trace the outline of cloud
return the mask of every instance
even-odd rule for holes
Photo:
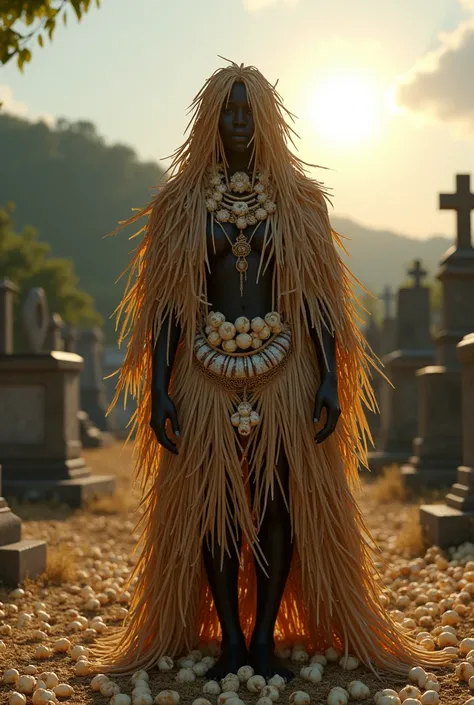
[[[298,0],[243,0],[244,7],[247,11],[252,12],[258,11],[277,2],[282,2],[288,6],[293,7],[297,4]]]
[[[0,84],[0,103],[2,103],[0,110],[0,114],[7,113],[14,116],[23,118],[35,122],[40,121],[40,120],[52,127],[55,123],[55,119],[51,114],[45,113],[34,113],[30,111],[27,105],[15,99],[12,90],[8,85]]]
[[[472,73],[474,65],[474,17],[462,22],[453,32],[439,34],[440,46],[419,59],[411,69],[397,80],[393,95],[395,103],[401,108],[418,115],[453,125],[462,133],[474,135],[474,91],[472,87]],[[474,0],[460,0],[465,8],[474,11]]]

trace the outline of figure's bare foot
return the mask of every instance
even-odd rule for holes
[[[274,639],[257,643],[251,641],[248,654],[248,663],[254,670],[256,674],[263,676],[267,680],[274,675],[278,674],[287,682],[291,681],[294,677],[294,673],[285,667],[280,659],[274,654]]]
[[[221,655],[217,662],[208,670],[205,676],[207,680],[215,680],[218,682],[228,674],[232,673],[236,674],[238,669],[242,666],[248,664],[248,654],[245,640],[237,643],[222,643]]]

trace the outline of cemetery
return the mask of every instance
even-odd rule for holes
[[[219,655],[219,640],[203,643],[178,659],[163,657],[156,668],[130,676],[97,676],[89,668],[89,649],[100,635],[114,633],[126,618],[138,577],[130,579],[136,560],[137,525],[142,514],[139,491],[133,482],[133,438],[124,446],[133,412],[133,403],[107,414],[123,352],[113,346],[104,346],[101,329],[75,330],[50,311],[43,289],[31,289],[20,311],[30,351],[15,352],[13,326],[16,285],[6,277],[0,283],[0,702],[12,705],[57,703],[129,705],[214,702],[236,704],[222,684],[208,685],[203,676]],[[366,320],[364,332],[369,345],[383,363],[386,378],[373,379],[380,414],[367,414],[374,440],[368,468],[360,468],[361,488],[356,492],[369,530],[381,550],[378,559],[380,599],[397,623],[429,651],[444,650],[453,656],[452,664],[430,673],[415,667],[406,678],[384,673],[377,675],[333,648],[312,655],[297,643],[277,643],[277,651],[296,675],[290,683],[263,686],[245,687],[248,677],[242,676],[239,687],[247,703],[266,705],[277,701],[295,703],[345,703],[355,701],[385,705],[431,705],[464,703],[474,691],[474,288],[474,262],[470,218],[474,203],[469,174],[456,176],[456,193],[440,195],[440,208],[457,212],[457,228],[452,247],[442,256],[436,275],[442,287],[442,309],[439,324],[434,328],[422,260],[415,260],[406,273],[410,283],[394,292],[387,286],[380,296],[383,312],[382,321]]]

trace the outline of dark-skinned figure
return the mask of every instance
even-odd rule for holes
[[[126,222],[148,217],[129,269],[130,279],[118,314],[124,318],[121,334],[128,342],[115,397],[125,390],[136,397],[136,472],[143,490],[141,552],[135,568],[133,597],[127,621],[119,632],[101,638],[91,650],[95,671],[122,674],[155,667],[162,656],[177,658],[217,640],[220,652],[205,678],[218,680],[247,664],[267,679],[278,673],[286,682],[294,676],[274,651],[283,645],[301,644],[309,653],[330,648],[353,654],[368,667],[405,674],[414,663],[431,667],[444,664],[450,656],[426,651],[400,629],[383,607],[369,534],[354,496],[360,464],[366,465],[368,428],[363,407],[375,408],[369,375],[376,364],[359,328],[352,276],[339,255],[340,237],[330,226],[324,186],[307,175],[305,164],[291,152],[292,131],[286,119],[293,119],[273,86],[254,67],[232,64],[213,73],[194,100],[189,137],[174,154],[169,174],[152,202]]]

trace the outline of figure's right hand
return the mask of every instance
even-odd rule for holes
[[[160,445],[161,445],[177,456],[178,452],[176,445],[166,436],[166,419],[170,419],[172,428],[175,435],[179,437],[180,432],[175,405],[168,395],[164,395],[157,398],[152,401],[152,410],[151,414],[150,425],[153,430]]]

